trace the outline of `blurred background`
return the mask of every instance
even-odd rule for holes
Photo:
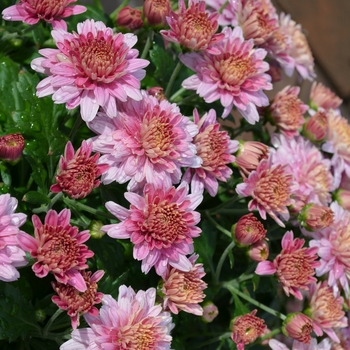
[[[294,21],[301,24],[305,34],[306,34],[315,59],[317,76],[316,80],[321,82],[333,90],[337,95],[343,99],[342,114],[350,120],[350,0],[345,0],[271,0],[279,12],[289,13]],[[110,13],[121,4],[122,0],[101,0],[106,12]],[[311,83],[305,80],[302,84],[301,97],[304,101],[308,99]],[[296,83],[296,76],[289,78],[285,78],[282,83],[276,84],[275,90],[278,91],[283,85]],[[130,0],[130,6],[142,6],[144,0]],[[92,4],[94,0],[84,0],[80,3]]]

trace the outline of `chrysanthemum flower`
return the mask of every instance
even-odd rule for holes
[[[21,157],[23,150],[25,146],[25,141],[23,137],[20,133],[16,133],[14,134],[10,134],[2,136],[0,136],[0,159],[7,161],[15,162],[16,161]]]
[[[140,81],[145,75],[143,68],[148,65],[149,61],[136,58],[139,52],[133,48],[138,38],[132,34],[113,33],[112,28],[107,28],[103,22],[87,20],[77,25],[77,32],[69,33],[61,29],[51,31],[58,49],[43,49],[38,52],[45,57],[35,58],[31,64],[32,69],[48,76],[37,85],[37,96],[42,97],[53,94],[54,103],[66,103],[67,109],[72,109],[80,105],[82,118],[86,122],[94,119],[99,108],[101,106],[110,118],[117,114],[116,100],[126,101],[128,97],[137,100],[142,98],[140,92]]]
[[[215,43],[223,39],[224,35],[223,33],[216,34],[218,27],[218,20],[219,14],[215,13],[209,14],[206,10],[206,5],[205,1],[195,0],[190,0],[187,9],[184,0],[179,0],[179,8],[177,12],[171,11],[167,19],[169,25],[171,29],[169,30],[163,30],[160,32],[164,39],[169,42],[174,42],[179,44],[188,49],[197,51],[201,50],[205,50],[210,53],[215,53],[218,51],[211,47]]]
[[[60,309],[67,310],[68,317],[70,316],[72,324],[72,328],[75,329],[80,325],[79,316],[88,313],[95,316],[99,315],[98,309],[94,305],[100,303],[104,294],[97,291],[97,282],[104,276],[104,271],[100,270],[91,275],[91,272],[82,271],[82,275],[87,287],[86,291],[82,293],[72,286],[56,282],[51,282],[53,288],[58,295],[52,296],[52,302],[56,304]]]
[[[188,194],[188,187],[182,184],[177,188],[156,187],[151,184],[145,184],[143,196],[130,192],[125,193],[125,198],[132,204],[128,210],[111,201],[106,203],[106,208],[122,222],[115,224],[107,225],[102,228],[109,236],[119,239],[125,239],[129,238],[134,245],[134,258],[142,261],[142,271],[147,274],[154,265],[158,275],[164,276],[168,264],[181,271],[190,271],[194,265],[185,255],[193,253],[193,238],[198,237],[201,231],[196,225],[200,220],[200,215],[193,210],[202,202],[202,194]]]
[[[328,127],[329,129],[327,113],[323,110],[320,108],[316,113],[312,113],[311,117],[309,117],[303,126],[303,135],[307,138],[313,142],[320,142],[324,141],[328,134]]]
[[[232,228],[232,232],[235,238],[240,245],[244,246],[251,245],[265,238],[267,232],[264,227],[262,223],[251,213],[242,216],[238,221]]]
[[[345,328],[340,328],[335,330],[336,333],[340,341],[340,343],[332,341],[331,339],[331,345],[330,350],[345,350],[350,349],[350,328],[349,326]]]
[[[310,108],[298,98],[300,88],[296,86],[286,86],[283,90],[279,91],[275,96],[269,108],[269,115],[272,120],[273,124],[275,124],[281,132],[283,134],[289,137],[297,136],[299,134],[299,130],[304,123],[304,118],[303,114]]]
[[[309,231],[318,231],[329,227],[333,224],[334,218],[334,214],[331,208],[325,206],[321,206],[313,203],[310,203],[303,207],[298,216],[299,223]]]
[[[311,339],[309,344],[302,343],[296,340],[293,342],[292,349],[290,350],[331,350],[331,343],[330,342],[328,338],[327,338],[323,340],[318,344],[316,339],[312,338]],[[269,345],[272,350],[289,350],[291,349],[284,344],[275,339],[271,339],[269,342]],[[345,348],[343,349],[338,349],[339,350],[345,350]],[[336,350],[336,349],[332,349],[332,350]]]
[[[31,25],[35,24],[42,20],[51,24],[54,29],[60,29],[67,30],[67,23],[62,19],[74,15],[81,14],[87,10],[86,6],[76,5],[68,6],[72,3],[76,2],[78,0],[22,0],[18,3],[3,10],[2,15],[3,15],[3,19],[11,21],[21,21]]]
[[[243,197],[251,196],[252,200],[248,204],[248,209],[251,211],[257,209],[260,215],[265,220],[267,212],[281,227],[285,227],[282,221],[276,216],[281,214],[286,221],[289,217],[289,213],[287,206],[294,204],[294,200],[291,197],[292,193],[296,190],[297,186],[293,181],[293,176],[290,174],[286,174],[283,166],[279,165],[275,166],[270,166],[270,161],[264,159],[259,164],[256,170],[251,172],[248,178],[245,179],[243,183],[237,185],[236,192]]]
[[[117,25],[121,27],[125,28],[131,31],[141,28],[143,26],[142,11],[138,9],[130,7],[131,6],[124,6],[118,13],[116,20]]]
[[[17,199],[12,197],[8,194],[0,195],[0,280],[6,282],[11,282],[17,280],[20,275],[16,268],[27,265],[27,260],[25,256],[25,252],[18,246],[17,235],[21,232],[18,228],[26,222],[26,215],[22,213],[15,213],[18,203]]]
[[[316,336],[322,336],[324,332],[333,340],[339,343],[340,341],[333,328],[343,328],[348,326],[348,320],[343,309],[343,304],[344,300],[340,295],[338,289],[336,292],[329,286],[327,281],[311,284],[309,288],[310,292],[309,303],[309,307],[306,312],[312,319],[314,323],[313,326]]]
[[[219,13],[218,22],[220,26],[227,26],[229,25],[233,27],[237,26],[238,24],[236,16],[237,14],[237,7],[235,2],[233,1],[219,0],[205,0],[210,12],[214,12]]]
[[[144,1],[143,10],[143,14],[144,16],[147,20],[149,24],[153,26],[156,25],[166,25],[167,21],[166,22],[166,17],[169,15],[171,8],[170,0],[146,0]]]
[[[269,68],[268,63],[263,61],[266,55],[266,51],[262,49],[254,49],[253,40],[245,41],[243,37],[241,28],[237,27],[233,30],[227,26],[223,31],[225,38],[214,46],[221,53],[213,55],[207,52],[195,53],[194,52],[180,55],[180,60],[188,67],[197,73],[183,81],[182,86],[187,89],[196,91],[208,104],[219,99],[224,109],[222,117],[224,118],[228,116],[234,105],[238,110],[249,123],[253,124],[260,119],[256,107],[266,106],[269,104],[267,96],[263,92],[263,90],[269,90],[273,88],[270,82],[271,78],[266,72]]]
[[[322,108],[326,110],[331,109],[337,109],[341,105],[343,101],[334,93],[328,88],[321,83],[313,82],[310,93],[310,101],[311,105],[317,109],[321,107]]]
[[[64,284],[69,284],[83,293],[87,288],[85,281],[80,271],[89,268],[85,261],[95,254],[88,249],[87,245],[82,244],[90,238],[89,231],[78,232],[78,228],[70,225],[70,210],[64,209],[59,213],[51,209],[47,214],[43,225],[37,215],[33,215],[32,219],[34,227],[34,234],[35,238],[26,233],[22,232],[18,233],[18,240],[22,249],[29,252],[36,261],[32,268],[37,277],[42,278],[48,275],[49,271],[53,273],[57,281]]]
[[[69,141],[66,146],[64,156],[61,156],[58,173],[56,177],[57,184],[51,185],[50,190],[55,193],[63,192],[76,199],[84,198],[95,188],[99,186],[100,182],[97,178],[103,173],[107,171],[110,167],[106,164],[97,164],[100,155],[97,153],[90,157],[92,149],[92,143],[89,144],[84,140],[81,147],[74,154],[74,149],[71,142]]]
[[[169,312],[163,312],[160,305],[155,305],[156,291],[153,287],[145,291],[140,290],[136,294],[132,288],[124,285],[119,287],[119,293],[117,301],[109,295],[104,295],[99,315],[84,314],[84,317],[90,328],[77,329],[72,332],[72,339],[61,345],[60,350],[84,349],[100,349],[137,350],[141,349],[154,350],[169,350],[172,338],[169,333],[173,327],[171,316]]]
[[[301,343],[310,344],[311,338],[311,333],[313,329],[313,320],[309,317],[302,313],[298,312],[297,313],[289,314],[285,320],[284,320],[282,329],[283,333],[289,337],[294,339]]]
[[[197,150],[197,155],[201,158],[203,162],[199,168],[194,169],[188,168],[183,178],[184,181],[191,182],[191,189],[193,193],[202,192],[205,188],[211,196],[215,196],[218,191],[218,180],[225,182],[231,176],[232,170],[226,165],[235,161],[235,157],[231,154],[238,150],[239,145],[238,141],[230,140],[228,133],[225,131],[220,131],[220,124],[216,122],[216,114],[213,108],[200,119],[198,112],[195,108],[194,113],[194,121],[197,125],[199,129],[199,133],[194,137],[193,141]]]
[[[122,105],[117,118],[111,119],[101,112],[89,126],[99,136],[93,139],[93,149],[104,154],[100,159],[101,163],[110,164],[110,169],[102,175],[102,182],[107,185],[113,181],[124,183],[131,180],[128,186],[128,190],[135,191],[141,191],[146,182],[160,186],[164,184],[168,187],[179,182],[182,176],[181,167],[188,167],[195,168],[200,166],[202,161],[196,154],[196,147],[192,142],[193,138],[198,132],[198,128],[189,118],[182,115],[178,107],[165,100],[159,101],[154,97],[143,93],[143,99],[138,102],[130,100],[127,104]]]
[[[251,313],[236,317],[233,323],[233,327],[232,331],[231,338],[236,344],[238,350],[244,350],[244,345],[252,343],[260,336],[265,332],[266,326],[264,323],[264,320],[256,316],[257,310],[253,310]]]
[[[291,294],[295,296],[298,299],[302,301],[303,297],[300,290],[309,290],[308,285],[311,283],[316,282],[315,273],[315,268],[320,267],[320,262],[315,261],[318,257],[316,254],[319,249],[315,247],[309,248],[304,247],[305,239],[294,238],[293,231],[287,231],[283,238],[281,243],[282,247],[280,254],[275,258],[273,262],[267,261],[260,262],[254,272],[259,275],[267,275],[276,274],[277,278],[282,284],[284,290],[287,296]]]
[[[331,200],[331,196],[330,192],[334,190],[333,178],[331,171],[331,162],[323,157],[322,153],[309,141],[300,136],[291,139],[282,135],[274,135],[272,138],[272,143],[277,150],[270,149],[271,155],[271,162],[274,166],[279,165],[283,165],[285,174],[292,175],[294,181],[299,185],[293,192],[293,199],[295,199],[294,210],[298,212],[304,205],[311,202],[320,205],[327,206]]]

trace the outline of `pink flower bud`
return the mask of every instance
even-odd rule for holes
[[[21,155],[25,146],[25,141],[23,137],[20,133],[15,133],[17,134],[11,134],[3,136],[0,137],[0,159],[13,162],[17,160],[21,157]]]
[[[123,27],[130,30],[135,30],[141,28],[143,25],[143,21],[141,17],[142,15],[142,11],[131,7],[129,6],[125,6],[127,7],[122,8],[118,15],[116,19],[116,22],[118,26]]]
[[[156,86],[156,87],[149,88],[147,91],[149,95],[156,97],[158,101],[166,100],[166,97],[164,93],[164,89],[161,87]]]
[[[350,190],[340,188],[336,191],[335,191],[334,195],[335,199],[341,207],[345,209],[350,211]]]
[[[251,213],[242,216],[236,224],[232,228],[232,233],[234,237],[237,241],[239,245],[244,246],[250,245],[255,243],[265,238],[267,232],[264,227],[262,223]]]
[[[166,25],[166,16],[168,16],[171,8],[170,5],[170,0],[145,0],[143,8],[143,12],[145,17],[150,25]]]
[[[304,125],[303,129],[305,137],[314,142],[318,142],[322,141],[327,137],[328,131],[328,123],[327,114],[323,111],[319,110],[319,111],[314,114],[314,115],[310,117]]]
[[[206,303],[205,304],[203,307],[203,311],[202,320],[207,323],[209,323],[213,321],[218,315],[219,313],[218,309],[215,304],[214,304],[210,301]]]
[[[333,222],[334,218],[334,214],[331,208],[323,206],[318,205],[313,203],[310,203],[304,206],[298,216],[299,223],[309,231],[317,231],[325,228],[330,226]]]
[[[297,313],[289,314],[283,323],[282,330],[285,335],[298,341],[307,344],[309,344],[311,340],[311,336],[310,335],[313,329],[313,322],[311,318],[302,313]]]
[[[269,248],[267,242],[264,240],[260,240],[262,241],[259,241],[250,246],[248,253],[249,257],[254,261],[259,262],[267,260],[269,256]]]
[[[316,110],[320,107],[321,107],[327,110],[330,109],[336,109],[341,105],[342,101],[342,100],[329,89],[322,84],[323,83],[318,83],[314,82],[311,89],[310,96],[310,101],[313,108],[314,106]]]

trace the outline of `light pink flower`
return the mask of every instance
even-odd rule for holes
[[[78,228],[70,225],[70,210],[64,209],[59,213],[51,209],[46,215],[44,225],[37,215],[33,215],[32,219],[34,227],[34,234],[35,238],[26,233],[22,232],[18,234],[18,240],[22,249],[29,252],[36,261],[32,268],[37,277],[42,278],[47,276],[49,272],[52,272],[58,282],[71,285],[81,292],[85,291],[87,287],[81,271],[88,268],[86,260],[95,254],[88,249],[87,245],[82,244],[90,238],[89,231],[78,232]]]
[[[128,186],[128,190],[135,191],[141,191],[146,182],[160,186],[164,184],[168,187],[179,182],[182,176],[181,167],[199,167],[202,161],[196,154],[196,147],[192,142],[193,138],[198,132],[198,128],[189,118],[182,115],[178,107],[165,100],[159,101],[154,97],[143,93],[143,99],[138,102],[131,100],[120,108],[117,118],[111,119],[101,112],[89,126],[98,136],[93,139],[93,149],[104,154],[99,161],[110,165],[110,169],[102,175],[102,182],[107,185],[113,181],[124,183],[131,180]]]
[[[254,49],[253,40],[245,41],[243,37],[241,28],[237,27],[233,30],[227,26],[223,31],[225,38],[214,46],[221,52],[214,55],[207,52],[197,53],[192,52],[179,56],[180,60],[188,67],[197,73],[183,81],[182,86],[187,89],[192,90],[196,90],[199,95],[204,98],[205,102],[209,103],[219,100],[224,108],[222,117],[224,118],[228,116],[234,105],[238,110],[249,123],[253,124],[259,120],[259,115],[256,107],[267,106],[269,102],[267,97],[262,90],[272,90],[271,77],[265,73],[269,68],[268,63],[263,61],[266,55],[266,51],[262,49]]]
[[[74,15],[81,14],[87,10],[86,6],[76,5],[68,6],[68,5],[77,1],[78,0],[20,0],[18,3],[5,9],[2,11],[3,19],[11,21],[21,21],[31,25],[35,24],[42,20],[51,24],[54,29],[60,29],[67,30],[67,23],[62,19]]]
[[[294,181],[299,185],[293,192],[293,197],[295,200],[294,210],[298,212],[305,204],[312,202],[319,205],[328,206],[331,200],[331,196],[330,192],[334,190],[333,178],[331,171],[331,162],[323,157],[322,153],[309,141],[300,136],[291,139],[282,135],[275,134],[272,138],[272,143],[277,150],[270,149],[271,157],[271,162],[274,166],[279,165],[283,166],[285,174],[292,175]]]
[[[326,110],[331,109],[337,109],[341,105],[343,101],[333,92],[328,88],[325,86],[320,82],[313,82],[310,93],[310,101],[311,105],[317,109],[321,107],[322,108]]]
[[[319,282],[318,284],[314,283],[310,285],[309,307],[307,312],[313,320],[314,324],[312,325],[317,336],[322,336],[324,332],[333,340],[339,343],[340,341],[334,330],[336,328],[343,328],[348,326],[348,320],[343,309],[344,298],[340,296],[339,290],[335,291],[329,286],[327,281]]]
[[[198,254],[194,254],[188,259],[192,264],[190,271],[185,272],[172,267],[168,266],[166,273],[163,277],[164,283],[162,287],[162,292],[164,295],[164,299],[163,306],[164,310],[170,310],[172,313],[177,314],[182,310],[189,313],[199,316],[203,316],[203,309],[199,304],[204,300],[205,296],[203,290],[207,288],[207,284],[202,279],[205,275],[203,264],[194,264],[198,258]]]
[[[311,340],[311,333],[313,329],[313,320],[309,317],[302,313],[296,312],[288,315],[286,319],[284,320],[282,330],[285,335],[298,341],[305,344],[310,344]]]
[[[25,141],[23,137],[20,133],[16,133],[14,134],[10,134],[2,136],[0,136],[0,159],[7,161],[14,162],[18,160],[21,156],[24,148],[25,146]]]
[[[227,165],[235,161],[235,157],[231,154],[238,150],[239,142],[231,139],[226,131],[220,131],[220,125],[216,120],[216,113],[213,108],[200,119],[198,112],[195,108],[194,113],[194,121],[197,125],[199,129],[199,133],[195,136],[193,141],[197,150],[197,155],[201,158],[203,162],[200,167],[194,169],[188,168],[182,180],[191,183],[191,189],[193,193],[203,192],[204,187],[213,198],[218,193],[218,180],[226,182],[232,174],[232,170]]]
[[[318,257],[316,254],[319,249],[315,247],[309,248],[303,247],[306,240],[297,238],[294,239],[294,235],[292,231],[287,231],[283,238],[281,243],[282,247],[280,254],[275,258],[273,262],[267,261],[263,261],[259,263],[255,271],[256,274],[261,275],[270,275],[275,273],[283,288],[287,296],[291,294],[295,296],[298,299],[302,301],[303,297],[300,290],[309,290],[308,285],[311,283],[316,282],[315,273],[315,268],[320,267],[320,262],[315,261]]]
[[[167,21],[171,29],[159,31],[166,41],[177,43],[191,50],[206,50],[207,52],[215,54],[218,51],[212,48],[213,44],[223,39],[224,35],[223,33],[216,34],[218,27],[218,20],[219,14],[215,13],[209,14],[206,10],[206,5],[204,1],[196,0],[190,0],[187,9],[184,0],[179,0],[178,8],[178,12],[170,11]]]
[[[334,221],[334,214],[331,208],[325,206],[321,206],[313,203],[310,203],[303,207],[298,216],[298,220],[301,226],[305,227],[309,231],[318,231],[326,228],[331,226]]]
[[[311,340],[309,344],[301,343],[296,340],[293,342],[293,346],[291,350],[331,350],[331,345],[329,339],[327,338],[323,340],[318,344],[317,345],[317,340],[313,338],[311,338]],[[272,350],[290,350],[286,345],[274,339],[269,340],[269,345]]]
[[[287,206],[294,204],[294,200],[290,197],[297,187],[297,186],[293,181],[293,176],[290,174],[286,174],[283,166],[279,165],[275,166],[270,166],[270,161],[264,159],[259,164],[256,170],[251,172],[248,178],[245,179],[243,183],[237,185],[236,192],[243,197],[251,196],[252,200],[248,204],[248,209],[251,211],[257,209],[261,217],[266,221],[266,212],[282,227],[285,227],[282,221],[276,215],[282,215],[285,220],[289,220],[289,213]]]
[[[107,171],[110,167],[106,164],[97,164],[100,154],[97,153],[90,157],[92,149],[92,143],[88,144],[84,139],[80,148],[74,153],[74,149],[70,141],[66,144],[64,156],[60,157],[58,173],[56,177],[57,184],[51,185],[50,190],[55,193],[63,192],[76,199],[85,198],[93,189],[99,186],[100,182],[101,181],[96,179],[103,173]]]
[[[271,119],[273,124],[277,126],[281,133],[291,138],[291,137],[299,135],[299,130],[303,126],[304,122],[304,118],[303,114],[310,108],[298,98],[300,88],[296,86],[286,86],[283,90],[279,91],[275,96],[269,108],[269,116]]]
[[[203,311],[202,320],[206,323],[210,323],[218,316],[219,312],[219,311],[216,305],[210,301],[207,301],[203,306]]]
[[[18,203],[17,199],[12,197],[8,194],[2,194],[0,197],[0,280],[6,282],[11,282],[17,280],[20,275],[16,268],[27,265],[25,253],[18,244],[17,237],[20,231],[19,227],[25,223],[27,215],[20,213],[15,213]]]
[[[57,294],[52,297],[52,302],[56,304],[60,309],[67,310],[67,315],[71,318],[72,328],[75,329],[80,325],[79,316],[88,313],[95,316],[99,315],[98,309],[93,305],[101,303],[103,293],[97,291],[97,282],[104,276],[104,271],[100,270],[95,272],[92,276],[90,271],[83,271],[82,274],[87,287],[86,291],[82,293],[72,286],[56,282],[51,282],[53,288]]]
[[[237,14],[237,7],[234,1],[218,0],[205,0],[206,3],[209,8],[209,11],[219,13],[218,22],[220,26],[227,26],[229,25],[233,27],[237,26],[238,24],[236,16]]]
[[[248,254],[250,258],[254,261],[259,262],[267,260],[269,256],[269,248],[268,244],[266,240],[263,239],[251,245],[248,250]]]
[[[332,341],[331,339],[331,350],[346,350],[350,349],[350,328],[349,326],[345,328],[339,328],[335,330],[336,333],[340,341],[340,343]]]
[[[132,288],[124,285],[119,287],[118,301],[114,299],[109,295],[104,295],[99,315],[95,315],[85,314],[84,317],[90,327],[74,330],[72,333],[72,339],[61,345],[60,350],[86,349],[131,350],[145,349],[154,350],[169,350],[172,338],[169,333],[173,327],[171,316],[169,312],[163,312],[160,305],[155,305],[156,291],[153,287],[145,291],[140,290],[136,294]]]
[[[80,105],[82,118],[86,122],[94,119],[99,108],[101,106],[110,118],[117,114],[116,100],[126,101],[128,97],[137,100],[141,100],[140,87],[140,81],[145,75],[143,68],[149,64],[148,60],[138,59],[138,50],[132,48],[137,41],[137,37],[129,33],[124,35],[120,33],[114,34],[112,28],[107,28],[103,22],[87,20],[77,25],[77,32],[69,33],[61,29],[51,31],[58,49],[43,49],[38,52],[43,56],[33,60],[31,64],[32,69],[48,76],[37,85],[37,96],[42,97],[51,95],[55,103],[66,103],[67,109],[72,109]]]
[[[113,238],[122,239],[130,239],[134,246],[134,258],[142,261],[141,270],[147,274],[154,265],[158,275],[163,276],[166,272],[168,264],[178,270],[188,272],[193,268],[193,264],[185,255],[193,253],[193,238],[198,237],[201,231],[196,225],[200,220],[200,215],[193,210],[202,202],[202,194],[188,194],[188,188],[183,184],[176,188],[156,187],[151,184],[145,184],[143,196],[130,192],[125,193],[125,198],[132,204],[128,210],[111,201],[106,203],[106,208],[122,222],[116,224],[106,225],[101,229]]]

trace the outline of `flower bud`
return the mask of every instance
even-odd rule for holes
[[[323,229],[330,226],[333,222],[334,218],[334,214],[331,208],[323,206],[318,205],[313,203],[309,203],[303,207],[298,216],[299,223],[309,231],[315,231]]]
[[[207,323],[209,323],[213,321],[218,315],[219,313],[218,309],[215,304],[213,304],[210,300],[208,303],[207,301],[203,307],[203,311],[202,320]]]
[[[7,161],[15,162],[16,161],[21,157],[23,150],[25,146],[25,142],[23,136],[19,133],[15,133],[17,134],[12,134],[1,136],[0,137],[0,159]]]
[[[89,226],[90,232],[91,237],[97,239],[98,239],[102,238],[105,234],[105,232],[101,231],[103,224],[101,221],[96,220],[92,220]]]
[[[171,8],[170,5],[170,0],[145,0],[143,8],[143,12],[145,17],[150,25],[166,25],[167,21],[166,20],[166,16],[168,16]]]
[[[348,190],[340,188],[341,189],[336,190],[334,194],[334,197],[335,199],[341,207],[345,209],[350,211],[350,190]]]
[[[284,320],[282,328],[282,332],[287,336],[305,344],[309,344],[311,339],[310,335],[313,329],[313,323],[312,319],[302,313],[298,312],[297,313],[289,314],[285,320]]]
[[[127,7],[122,8],[118,14],[117,17],[116,22],[118,26],[123,27],[130,30],[135,30],[141,28],[143,25],[143,21],[141,17],[142,15],[142,11],[131,7],[129,6],[125,6]]]
[[[318,83],[314,82],[312,85],[310,95],[310,104],[313,108],[317,110],[320,106],[321,107],[327,110],[330,109],[336,109],[341,105],[342,101],[339,97],[332,92],[329,88],[325,87],[322,83]]]
[[[163,88],[161,87],[156,86],[156,87],[149,88],[147,91],[149,95],[156,97],[158,101],[166,100],[166,96],[165,96]]]
[[[255,243],[265,238],[267,232],[264,227],[262,223],[250,212],[249,214],[242,216],[236,224],[232,228],[232,234],[234,238],[238,243],[239,245],[243,246],[247,246]]]
[[[249,257],[254,261],[259,262],[267,260],[269,256],[269,248],[267,242],[264,240],[260,240],[262,241],[259,241],[250,246],[248,253]]]
[[[304,136],[313,142],[320,142],[324,140],[327,136],[328,132],[328,123],[327,116],[325,112],[321,110],[317,112],[307,120],[303,127],[303,130]]]

